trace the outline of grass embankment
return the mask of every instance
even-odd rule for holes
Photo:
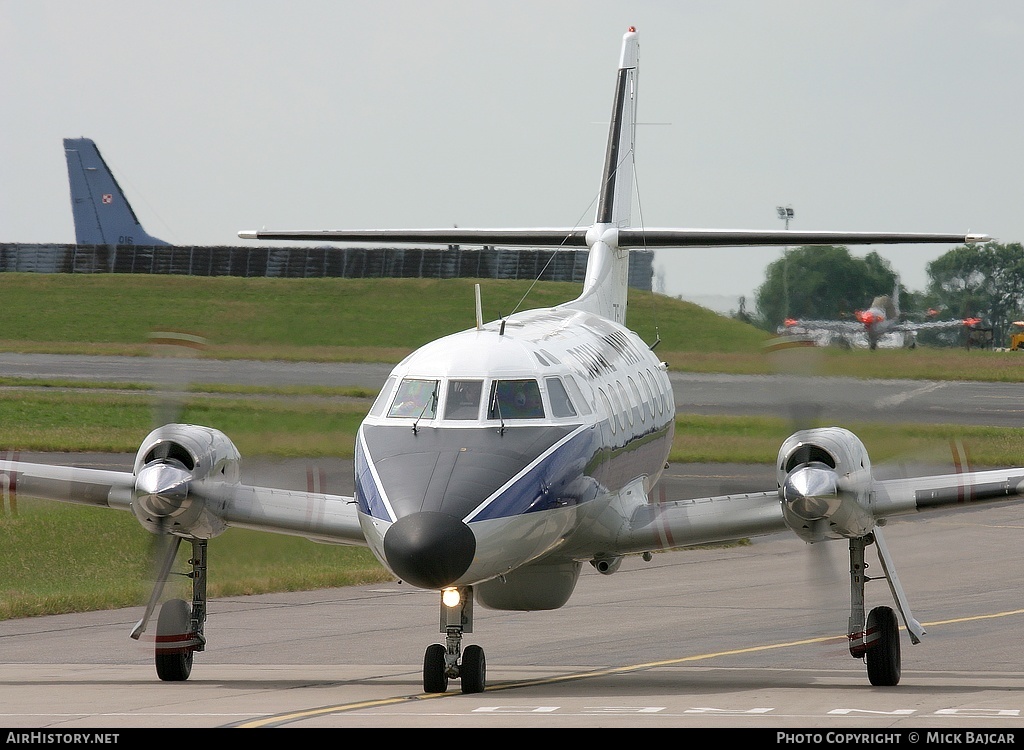
[[[149,332],[174,329],[205,336],[210,346],[196,355],[225,358],[396,362],[424,341],[474,325],[473,280],[214,279],[166,276],[0,274],[0,351],[150,355]],[[128,513],[20,499],[17,517],[0,514],[0,618],[142,604],[147,597],[150,537]],[[354,433],[374,394],[354,389],[237,389],[193,384],[180,419],[216,426],[232,437],[244,456],[351,456]],[[151,425],[151,395],[143,388],[128,394],[122,385],[8,380],[0,385],[31,385],[37,388],[0,391],[0,450],[134,452]],[[307,589],[387,579],[387,575],[367,550],[314,544],[302,539],[232,529],[211,543],[210,596]],[[768,334],[685,302],[644,293],[632,293],[629,323],[649,343],[660,337],[658,353],[676,370],[765,374],[778,372],[783,363],[764,349]],[[809,362],[815,372],[845,376],[1021,380],[1024,358],[1013,353],[917,349],[913,351],[814,351]],[[786,419],[679,416],[672,461],[771,461],[790,427]],[[851,426],[863,437],[875,462],[900,453],[934,451],[949,438],[961,438],[993,463],[1015,463],[1023,453],[1019,431],[980,428]],[[522,308],[550,306],[575,297],[577,285],[483,281],[485,320]],[[335,400],[275,400],[266,396],[305,394],[349,397]]]

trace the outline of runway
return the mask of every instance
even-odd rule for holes
[[[816,378],[796,374],[752,376],[670,372],[678,412],[698,414],[751,414],[777,416],[791,413],[795,407],[838,422],[865,421],[899,421],[1024,427],[1024,385],[1017,383],[988,383],[959,381],[873,380],[850,378]],[[379,390],[393,367],[376,363],[326,363],[125,357],[0,353],[0,377],[124,383],[166,383],[175,364],[181,369],[181,382],[203,383],[241,385],[360,387]]]
[[[442,697],[421,693],[421,664],[426,645],[439,640],[437,594],[393,584],[211,600],[206,632],[209,641],[186,683],[161,683],[156,676],[150,647],[127,638],[142,608],[0,621],[0,727],[57,730],[206,727],[704,728],[909,730],[960,732],[970,728],[1010,732],[1024,727],[1024,604],[1020,506],[1000,505],[949,513],[894,518],[884,530],[913,613],[929,633],[917,646],[903,633],[903,679],[895,689],[870,686],[863,663],[850,657],[845,636],[849,611],[848,559],[844,542],[808,547],[790,534],[754,539],[750,545],[655,554],[650,562],[630,556],[615,575],[603,576],[588,566],[567,606],[551,612],[515,613],[477,609],[475,631],[465,642],[479,644],[487,651],[488,691],[462,696],[456,680]],[[670,497],[692,497],[760,490],[774,485],[772,466],[671,465],[664,480]],[[676,374],[673,383],[692,408],[745,409],[764,396],[764,381]],[[250,463],[244,481],[304,487],[309,462]],[[926,407],[940,390],[911,383],[888,385],[889,410]],[[351,493],[352,471],[347,461],[317,461],[329,492]],[[81,465],[130,466],[130,455],[64,456]],[[883,579],[868,583],[868,607],[893,602]],[[945,409],[966,421],[978,406],[947,395]],[[984,386],[978,397],[995,404],[1012,390]],[[742,385],[733,401],[717,394],[724,384]],[[871,547],[868,575],[882,575]],[[210,576],[216,576],[216,540],[212,541]],[[856,400],[843,387],[842,404]],[[81,361],[64,362],[80,373]]]
[[[845,639],[849,587],[841,541],[827,546],[827,560],[788,535],[759,539],[749,546],[656,554],[648,564],[633,556],[611,577],[586,569],[570,602],[558,611],[525,613],[477,610],[475,633],[466,640],[485,647],[490,688],[482,694],[461,695],[456,680],[440,698],[420,692],[423,648],[438,637],[436,595],[394,584],[211,600],[207,651],[198,655],[187,683],[161,683],[156,677],[149,649],[127,638],[140,608],[0,622],[0,726],[72,731],[83,728],[180,727],[664,727],[798,728],[887,730],[984,728],[1007,731],[1024,726],[1024,598],[1019,585],[1024,569],[1019,552],[1020,512],[1013,505],[894,521],[885,530],[915,615],[929,631],[920,645],[903,636],[903,679],[897,688],[870,687],[863,664],[849,657]],[[869,605],[891,601],[884,583],[868,585]],[[211,545],[211,574],[215,574],[216,544]]]

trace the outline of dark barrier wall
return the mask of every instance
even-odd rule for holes
[[[585,276],[587,251],[561,251],[526,249],[474,248],[323,248],[97,245],[21,244],[0,244],[0,272],[177,274],[182,275],[302,278],[321,277],[365,278],[453,278],[460,277],[582,282]],[[634,250],[630,252],[629,286],[648,291],[652,289],[653,251]]]

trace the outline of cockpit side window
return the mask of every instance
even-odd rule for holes
[[[438,400],[438,380],[403,379],[399,387],[393,403],[387,417],[403,417],[417,419],[421,418],[430,419],[435,417]]]
[[[395,377],[389,377],[378,395],[369,412],[370,415],[378,417],[383,414],[392,392],[396,381]]]
[[[493,382],[488,402],[488,419],[520,419],[543,418],[544,413],[539,386],[536,380],[529,379],[525,380],[499,380]]]
[[[561,380],[556,377],[548,377],[545,380],[552,412],[552,416],[556,418],[571,417],[575,417],[577,413]]]
[[[482,391],[482,381],[476,380],[452,380],[448,382],[444,419],[451,420],[476,420],[479,415],[479,408]]]
[[[583,394],[578,384],[572,375],[565,375],[565,381],[572,396],[573,402],[581,414],[586,415],[591,414],[591,409],[586,398]]]

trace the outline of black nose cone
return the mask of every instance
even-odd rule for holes
[[[419,512],[399,519],[388,530],[384,538],[384,553],[389,566],[398,577],[415,586],[423,588],[440,588],[451,584],[463,575],[472,563],[476,547],[475,537],[469,527],[460,520],[444,513],[436,512]]]

